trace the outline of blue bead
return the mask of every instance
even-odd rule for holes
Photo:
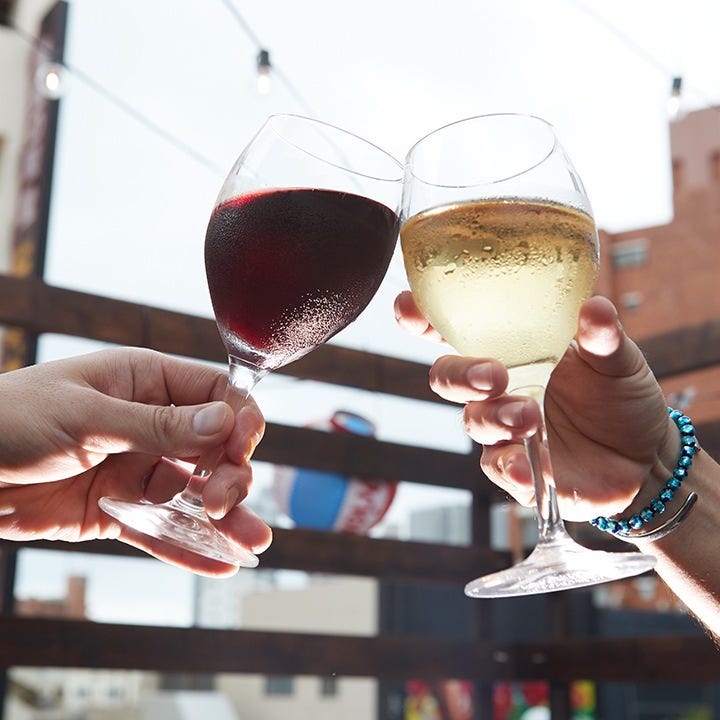
[[[694,426],[691,424],[685,424],[679,427],[680,431],[683,435],[695,435],[696,431]]]
[[[681,456],[678,460],[678,467],[687,469],[691,466],[693,461],[692,457],[685,456]]]
[[[634,529],[638,529],[642,527],[644,523],[640,515],[636,514],[631,516],[628,521],[630,526]]]
[[[693,436],[683,435],[681,438],[681,444],[687,446],[695,446],[695,437]]]
[[[666,487],[659,494],[659,498],[666,503],[672,500],[674,496],[674,490]]]
[[[676,422],[679,427],[683,425],[689,424],[692,422],[690,418],[685,415],[682,415],[681,417],[676,420]]]
[[[617,521],[613,519],[608,519],[606,530],[607,532],[611,533],[615,533],[619,530],[619,525]]]
[[[696,453],[696,447],[693,445],[686,445],[682,447],[681,457],[686,457],[693,458]]]
[[[626,533],[630,531],[630,525],[628,520],[626,519],[620,519],[618,522],[618,532],[621,532]]]
[[[684,480],[687,476],[687,471],[685,468],[681,467],[676,467],[674,471],[673,472],[673,476],[678,479],[680,480]]]
[[[645,522],[649,522],[655,515],[654,511],[649,507],[645,507],[640,513],[641,519]]]
[[[666,484],[667,487],[672,489],[675,490],[679,489],[681,486],[681,480],[677,478],[670,478]]]
[[[665,510],[665,505],[660,499],[656,498],[650,502],[650,507],[654,510],[656,514],[662,514]]]
[[[673,408],[668,408],[669,417],[674,421],[677,422],[677,420],[683,416],[683,412],[676,410],[671,409]]]
[[[607,529],[608,523],[608,518],[602,516],[597,518],[597,527],[601,530],[605,531]]]

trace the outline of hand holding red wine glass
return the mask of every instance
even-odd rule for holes
[[[336,334],[359,316],[379,288],[392,256],[398,232],[398,212],[403,171],[401,164],[381,149],[352,134],[325,123],[295,115],[271,116],[240,155],[221,189],[208,226],[205,245],[207,279],[218,328],[229,357],[229,381],[225,399],[237,412],[255,385],[266,374],[301,357]],[[201,457],[187,487],[166,504],[131,503],[111,498],[100,498],[101,508],[128,526],[201,555],[239,566],[256,567],[257,556],[227,539],[203,510],[202,490],[222,455],[222,447]]]

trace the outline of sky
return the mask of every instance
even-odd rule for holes
[[[268,114],[279,112],[309,114],[370,139],[401,160],[413,143],[436,127],[464,117],[505,111],[534,113],[551,122],[583,179],[600,227],[615,231],[666,223],[672,214],[667,104],[673,75],[684,77],[684,111],[716,103],[720,92],[717,38],[720,34],[720,4],[706,0],[606,0],[602,3],[579,0],[465,0],[340,3],[331,0],[232,2],[246,23],[245,29],[222,0],[71,0],[66,58],[71,71],[66,73],[55,171],[46,277],[49,283],[210,317],[202,254],[205,226],[226,172]],[[457,409],[394,399],[269,376],[259,385],[255,396],[269,421],[300,425],[323,418],[342,405],[374,420],[380,439],[465,451],[468,447]],[[397,253],[384,283],[368,310],[333,343],[429,363],[444,350],[403,334],[395,325],[391,302],[407,282]],[[429,489],[400,492],[387,522],[402,526],[410,508],[439,502]],[[87,351],[96,344],[47,336],[41,345],[41,360]],[[256,40],[267,50],[276,69],[268,96],[256,91]],[[446,491],[445,502],[459,502],[458,492]],[[270,470],[259,467],[260,481],[270,482]],[[185,581],[178,579],[177,592],[188,593]]]

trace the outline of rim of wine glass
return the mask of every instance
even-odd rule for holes
[[[459,188],[498,184],[522,176],[543,164],[556,150],[560,145],[555,128],[552,124],[543,118],[529,113],[519,113],[503,112],[477,115],[460,119],[446,124],[429,132],[414,143],[408,151],[406,156],[405,171],[427,185],[444,188]],[[476,183],[446,184],[429,181],[424,179],[413,170],[413,164],[409,160],[419,145],[429,138],[451,127],[477,120],[498,117],[513,117],[524,118],[540,122],[550,131],[553,142],[548,152],[537,162],[519,172],[494,180],[480,181]]]
[[[327,122],[294,113],[277,113],[268,116],[266,123],[284,142],[309,156],[314,158],[326,164],[357,176],[380,182],[398,183],[403,181],[404,168],[403,164],[387,151],[374,143],[354,133]],[[304,148],[283,135],[279,129],[273,125],[273,121],[290,118],[325,127],[352,138],[374,149],[390,160],[399,169],[399,175],[393,178],[376,176],[358,171],[331,161]]]

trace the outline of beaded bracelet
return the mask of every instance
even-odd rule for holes
[[[654,530],[646,532],[637,532],[647,523],[657,516],[665,512],[667,506],[672,500],[686,478],[694,457],[699,450],[695,436],[695,429],[690,418],[677,410],[667,408],[668,415],[676,424],[681,434],[681,452],[671,477],[657,496],[650,501],[648,505],[631,517],[615,519],[602,516],[592,519],[590,524],[621,539],[632,541],[636,539],[656,540],[672,532],[683,520],[697,500],[695,492],[690,494],[678,512],[664,524]]]

